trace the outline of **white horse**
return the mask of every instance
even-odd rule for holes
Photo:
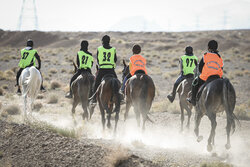
[[[33,105],[33,103],[35,99],[36,98],[41,86],[42,80],[42,78],[40,73],[33,65],[32,67],[28,67],[23,70],[19,79],[19,85],[21,85],[22,95],[24,99],[24,119],[28,118],[27,117],[27,108],[28,96],[30,99],[30,110],[32,109]]]

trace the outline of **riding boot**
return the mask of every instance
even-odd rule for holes
[[[176,93],[176,88],[177,90],[178,85],[179,84],[175,83],[172,91],[167,97],[171,103],[174,101]]]
[[[96,84],[93,92],[94,94],[93,98],[91,95],[92,99],[91,98],[90,103],[91,105],[95,105],[97,103],[96,94],[96,90],[97,90],[96,86],[97,88]]]
[[[46,90],[43,86],[42,84],[40,88],[40,89],[42,92],[46,92]]]
[[[124,96],[125,92],[125,84],[127,80],[128,80],[126,76],[125,76],[123,81],[121,89],[121,92]]]
[[[199,86],[197,83],[196,85],[192,85],[191,96],[191,98],[187,98],[187,101],[193,105],[194,107],[196,104],[196,97],[198,90]]]
[[[17,94],[20,95],[21,95],[21,90],[19,84],[18,87]]]
[[[65,98],[72,98],[72,90],[70,88],[70,90],[65,96]]]

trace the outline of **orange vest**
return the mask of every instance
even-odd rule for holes
[[[209,53],[206,53],[203,57],[204,65],[202,71],[201,75],[200,73],[200,78],[205,81],[206,81],[209,76],[215,75],[219,75],[221,78],[223,74],[222,66],[223,68],[223,62],[222,58],[220,58],[217,54],[208,52]]]
[[[146,74],[147,74],[146,67],[146,59],[144,58],[140,55],[134,55],[130,57],[131,66],[130,73],[132,76],[133,76],[135,72],[139,70],[143,70],[145,73]]]

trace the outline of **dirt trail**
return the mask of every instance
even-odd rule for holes
[[[206,149],[208,133],[210,130],[210,122],[205,116],[201,123],[200,132],[204,137],[203,142],[197,143],[193,131],[193,116],[191,123],[191,130],[185,129],[183,133],[179,133],[180,125],[180,114],[172,114],[165,112],[156,112],[149,116],[157,123],[153,124],[148,122],[144,133],[137,127],[133,111],[131,111],[128,121],[124,122],[122,112],[120,115],[120,120],[118,124],[118,132],[116,136],[113,135],[112,130],[107,130],[103,132],[99,113],[97,109],[94,114],[93,119],[88,122],[82,120],[79,109],[74,122],[69,112],[60,114],[51,112],[45,113],[33,113],[34,117],[42,121],[46,121],[50,124],[63,128],[74,129],[81,136],[79,141],[62,138],[61,140],[57,134],[51,134],[43,136],[41,131],[36,132],[28,128],[28,134],[17,134],[14,139],[11,137],[8,144],[4,144],[0,147],[1,151],[4,148],[13,154],[12,149],[16,151],[16,146],[21,154],[19,158],[14,155],[8,155],[13,158],[16,162],[21,163],[21,158],[28,153],[36,143],[25,144],[19,148],[18,143],[18,138],[24,135],[26,140],[30,140],[39,141],[38,148],[43,149],[40,151],[33,151],[33,154],[40,157],[35,160],[41,163],[40,165],[45,165],[52,166],[59,161],[64,160],[61,165],[70,164],[74,161],[74,165],[85,163],[99,166],[107,165],[107,162],[103,159],[109,151],[110,147],[115,148],[119,145],[130,153],[132,158],[131,163],[137,166],[142,163],[145,167],[154,165],[161,166],[198,166],[203,163],[212,162],[222,162],[232,164],[236,166],[247,166],[250,161],[249,151],[250,145],[250,133],[249,135],[250,122],[246,121],[241,121],[241,128],[237,127],[236,131],[231,137],[231,141],[232,149],[226,150],[224,146],[226,142],[226,130],[225,132],[226,120],[222,117],[217,117],[217,121],[218,125],[216,131],[216,139],[215,137],[216,148],[212,153],[208,153]],[[48,163],[42,163],[44,159],[51,154],[56,156],[49,159]],[[15,144],[9,149],[5,148],[10,146],[12,140]],[[138,157],[141,162],[136,164]],[[46,150],[49,154],[43,155]],[[45,143],[46,148],[42,148]],[[48,149],[51,145],[53,149]],[[65,147],[62,151],[60,147]],[[98,164],[93,162],[98,160]],[[78,155],[82,156],[79,159]],[[65,155],[68,158],[64,159]],[[39,137],[41,134],[42,138]]]

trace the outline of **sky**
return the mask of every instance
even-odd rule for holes
[[[209,30],[234,29],[250,29],[250,0],[35,0],[38,28],[35,27],[35,18],[33,4],[33,0],[25,0],[25,4],[23,7],[23,15],[20,30],[34,30],[34,29],[42,31],[186,31]],[[19,19],[24,0],[0,0],[0,29],[7,30],[19,30]]]

